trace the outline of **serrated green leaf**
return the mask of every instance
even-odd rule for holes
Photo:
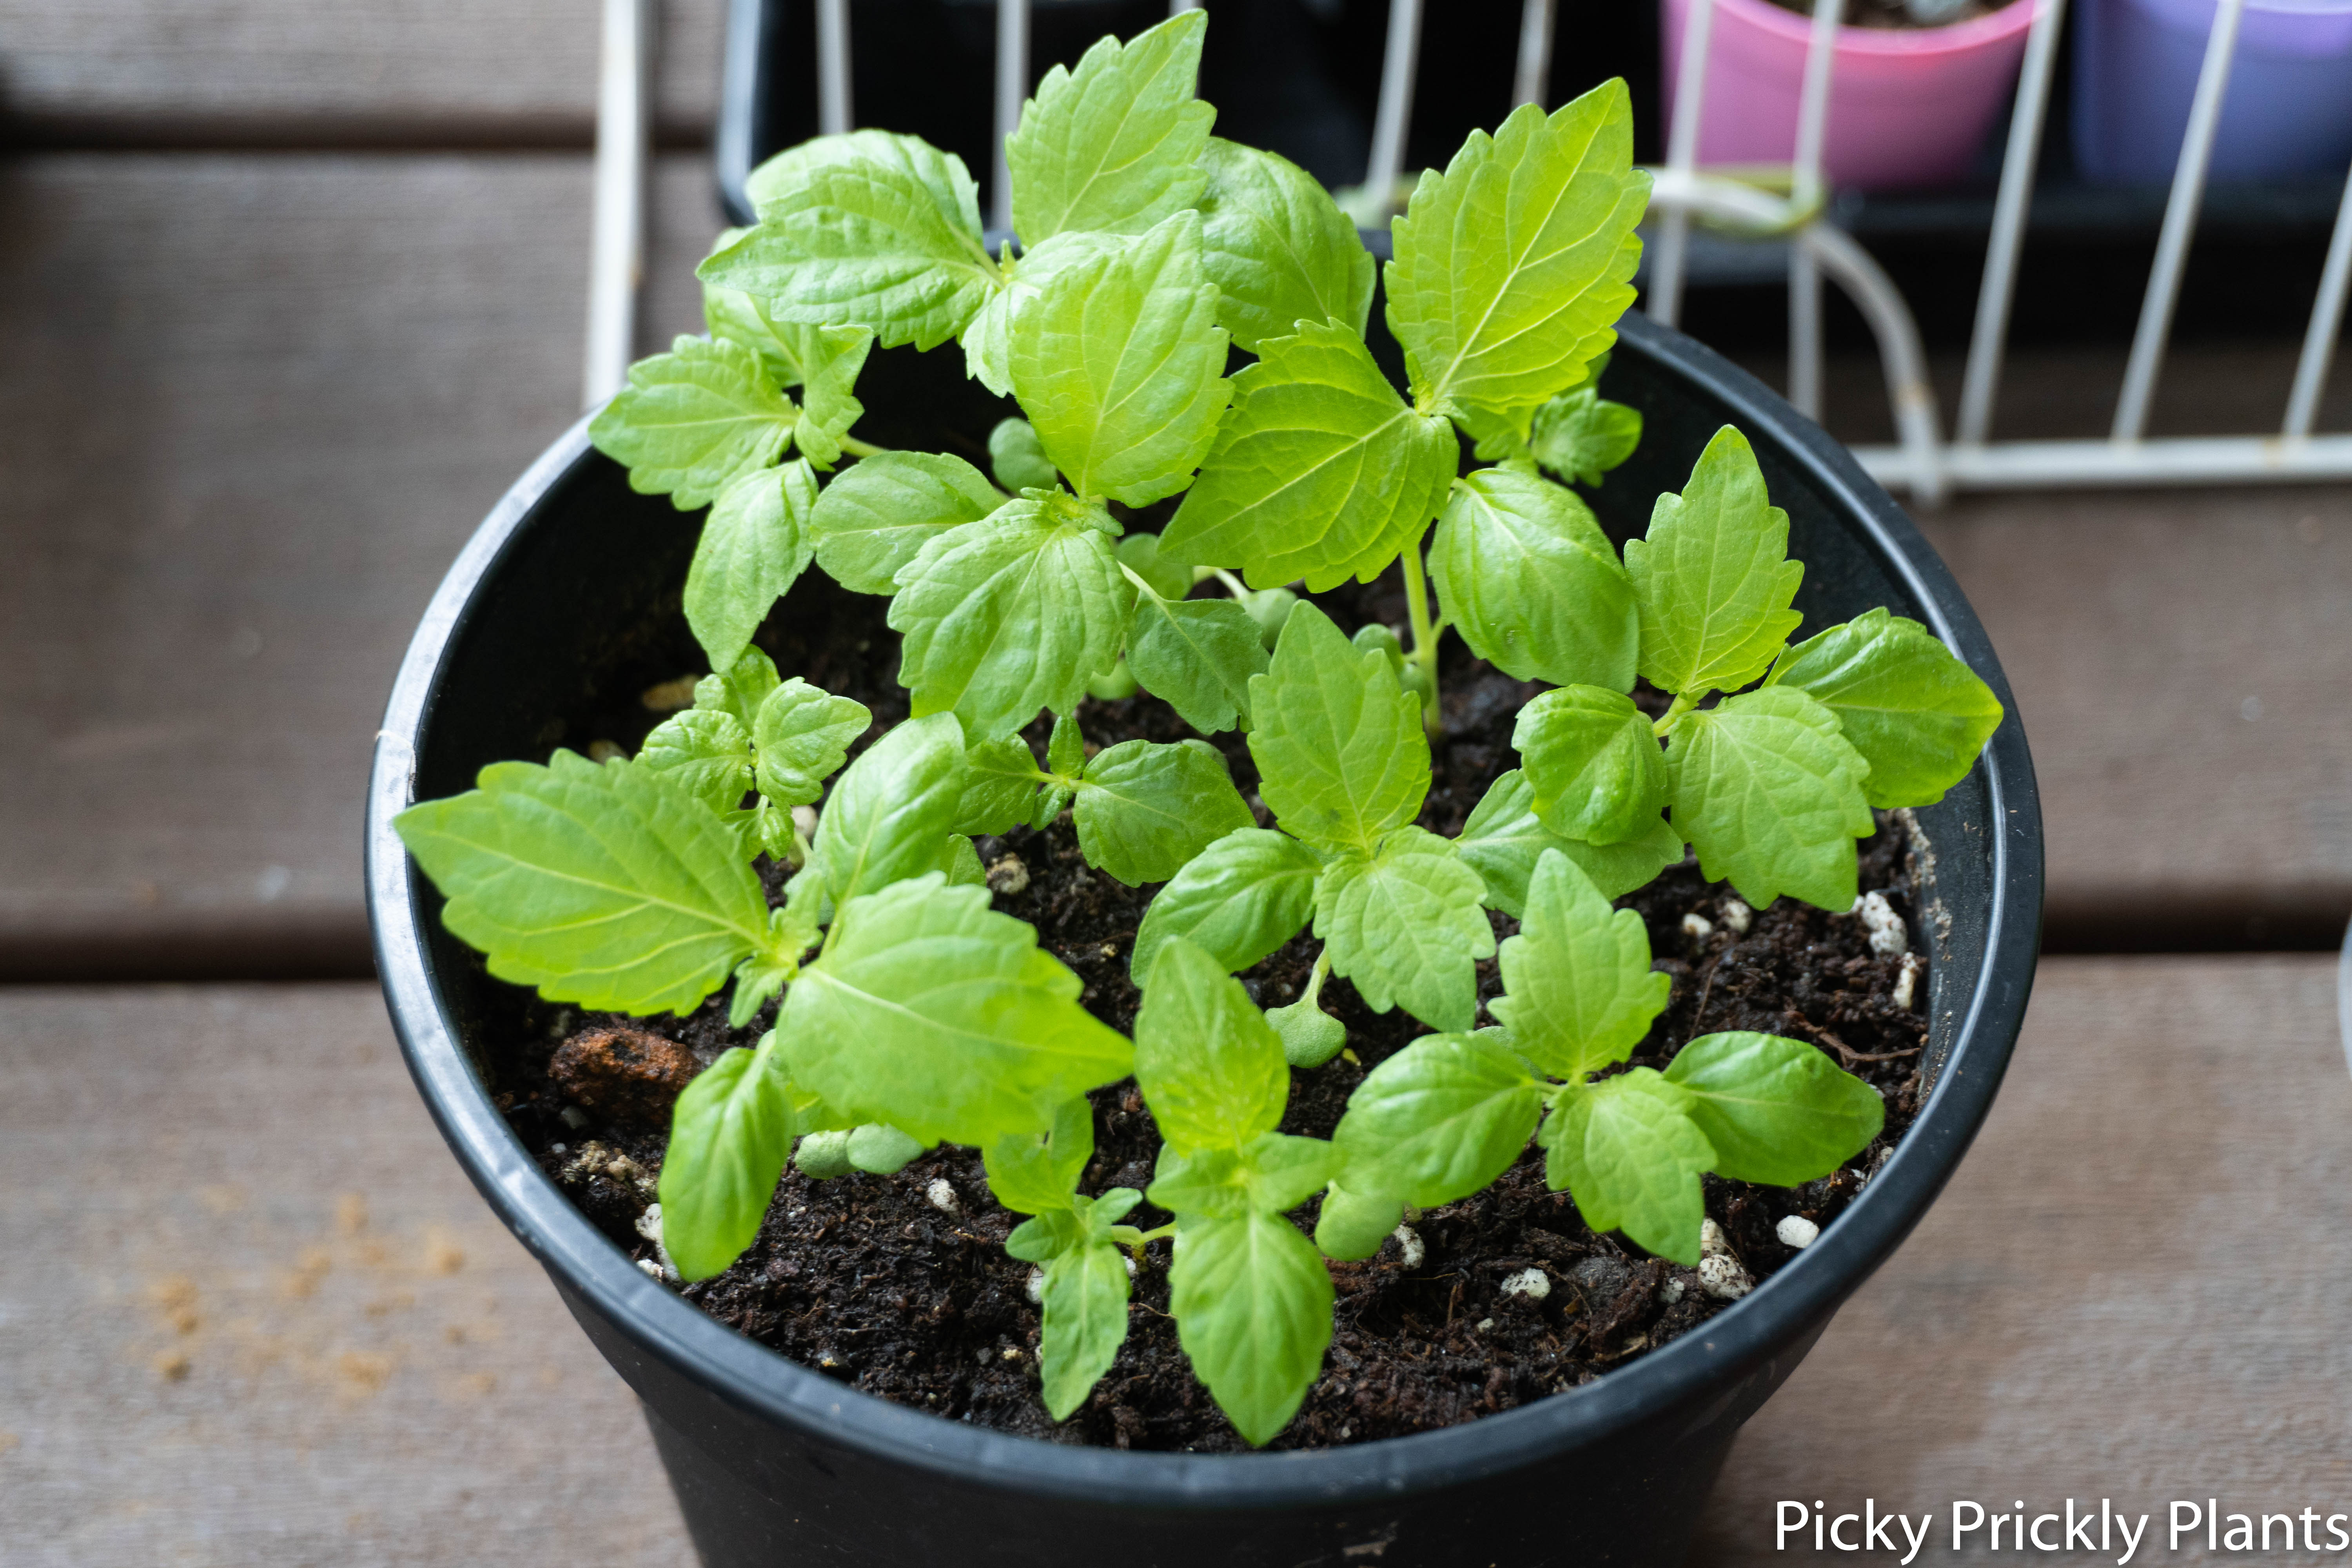
[[[1663,869],[1683,858],[1684,842],[1663,816],[1654,817],[1637,836],[1617,844],[1599,846],[1555,833],[1542,823],[1534,810],[1534,790],[1518,769],[1499,775],[1473,812],[1454,845],[1458,857],[1479,874],[1486,886],[1487,904],[1514,916],[1523,915],[1529,884],[1540,856],[1547,850],[1560,852],[1584,870],[1605,898],[1615,898],[1649,883]]]
[[[755,729],[760,708],[779,685],[779,678],[772,658],[756,646],[747,647],[732,664],[698,681],[694,691],[696,710],[723,711],[734,717],[748,731]]]
[[[1837,1067],[1822,1050],[1807,1043],[1760,1033],[1727,1031],[1693,1039],[1679,1051],[1664,1076],[1686,1092],[1685,1114],[1704,1132],[1717,1154],[1713,1169],[1732,1180],[1792,1187],[1825,1175],[1868,1146],[1885,1126],[1885,1101],[1873,1087]]]
[[[1717,1152],[1685,1111],[1689,1097],[1652,1068],[1637,1068],[1565,1093],[1538,1134],[1548,1152],[1547,1176],[1553,1188],[1569,1190],[1588,1226],[1597,1232],[1618,1231],[1657,1256],[1694,1267],[1699,1260],[1704,1204],[1699,1175],[1714,1164]]]
[[[590,437],[598,449],[628,467],[631,489],[640,493],[668,493],[680,510],[708,506],[736,477],[772,465],[792,431],[799,412],[764,375],[756,352],[735,342],[680,335],[669,353],[640,360],[629,370],[629,383],[590,423]]]
[[[875,342],[875,333],[865,327],[803,327],[797,331],[803,396],[800,415],[794,427],[794,440],[804,456],[817,466],[830,468],[841,458],[843,438],[865,410],[852,390]]]
[[[865,458],[833,479],[819,496],[810,521],[817,562],[828,574],[855,592],[889,595],[897,591],[896,577],[929,541],[958,526],[983,519],[1005,504],[1005,499],[971,465],[947,454],[890,452]]]
[[[1286,943],[1309,919],[1322,861],[1303,844],[1281,833],[1251,827],[1241,829],[1213,843],[1189,862],[1157,894],[1147,908],[1131,956],[1130,975],[1139,985],[1147,983],[1163,943],[1181,937],[1208,952],[1227,973],[1247,968]]]
[[[1000,397],[1012,395],[1011,362],[1013,322],[1064,269],[1082,267],[1133,246],[1138,237],[1095,232],[1056,233],[1016,257],[1008,254],[1001,263],[1004,282],[961,334],[968,374]]]
[[[1240,1148],[1277,1125],[1287,1100],[1290,1079],[1278,1037],[1243,989],[1207,952],[1182,939],[1170,939],[1158,951],[1136,1019],[1134,1069],[1137,1082],[1168,1147],[1182,1152],[1212,1148]]]
[[[648,734],[635,759],[639,766],[667,775],[669,781],[721,815],[736,810],[753,783],[751,740],[736,718],[722,710],[691,710],[673,715]]]
[[[1675,828],[1688,837],[1708,880],[1729,879],[1748,902],[1762,910],[1782,892],[1842,913],[1852,907],[1857,892],[1856,839],[1875,830],[1864,784],[1870,764],[1841,735],[1837,718],[1823,704],[1792,686],[1768,687],[1685,715],[1670,740],[1667,754]]]
[[[1835,714],[1844,739],[1870,763],[1864,791],[1871,806],[1886,808],[1934,804],[1966,774],[2001,720],[2004,709],[1988,686],[1920,623],[1894,616],[1881,606],[1783,652],[1767,683],[1806,691]]]
[[[1022,1261],[1043,1264],[1087,1242],[1090,1228],[1070,1205],[1044,1209],[1009,1232],[1005,1245],[1007,1255]]]
[[[1556,831],[1597,844],[1615,844],[1646,834],[1666,802],[1667,769],[1652,723],[1625,695],[1591,685],[1574,685],[1542,693],[1522,709],[1514,726],[1513,745],[1521,752],[1537,815]]]
[[[1639,621],[1630,580],[1591,511],[1574,493],[1526,469],[1512,467],[1479,469],[1455,481],[1431,540],[1428,565],[1442,610],[1474,651],[1513,677],[1566,685],[1582,683],[1621,691],[1632,688],[1637,658]]]
[[[1095,521],[1102,515],[1064,495],[1032,495],[1008,503],[987,519],[962,526],[930,540],[902,571],[887,622],[904,635],[900,675],[917,715],[953,710],[974,739],[1003,735],[1029,722],[1042,708],[1066,714],[1075,708],[1089,681],[1114,668],[1136,592],[1118,568],[1110,537]]]
[[[1443,503],[1459,462],[1459,446],[1444,421],[1407,408],[1374,363],[1360,336],[1344,327],[1303,323],[1291,334],[1261,342],[1259,361],[1234,378],[1234,400],[1195,483],[1163,534],[1162,552],[1176,561],[1239,568],[1251,586],[1266,590],[1302,577],[1310,592],[1326,591],[1351,576],[1369,583],[1422,534]]]
[[[806,460],[797,460],[739,476],[719,494],[704,524],[688,575],[682,601],[688,624],[714,668],[727,668],[740,656],[769,611],[809,563],[814,547],[808,522],[817,500],[816,478]]]
[[[1035,1215],[1073,1208],[1076,1186],[1095,1147],[1093,1115],[1089,1103],[1080,1096],[1056,1108],[1050,1131],[1015,1134],[996,1141],[983,1151],[983,1164],[990,1189],[1001,1205],[1016,1212]]]
[[[1156,1159],[1153,1178],[1147,1191],[1147,1201],[1175,1215],[1227,1217],[1246,1214],[1252,1206],[1245,1160],[1241,1150],[1231,1146],[1201,1147],[1184,1151],[1165,1142]]]
[[[951,828],[961,805],[966,773],[961,732],[951,715],[905,721],[867,749],[840,777],[825,800],[804,879],[813,875],[835,905],[934,869],[943,837]]]
[[[977,743],[967,750],[967,773],[954,826],[955,832],[972,835],[1003,834],[1014,826],[1029,821],[1036,801],[1040,773],[1027,742],[1016,735]]]
[[[1207,17],[1186,10],[1122,43],[1108,37],[1092,45],[1074,69],[1057,64],[1046,72],[1005,146],[1014,229],[1030,245],[1066,230],[1139,234],[1197,201],[1205,178],[1197,165],[1215,119],[1215,110],[1194,97]]]
[[[1374,264],[1353,223],[1311,175],[1277,155],[1213,136],[1202,159],[1208,181],[1201,200],[1205,266],[1223,296],[1220,318],[1239,347],[1255,353],[1264,341],[1290,335],[1299,321],[1335,321],[1362,337],[1374,289]]]
[[[1802,616],[1790,606],[1803,574],[1802,563],[1787,560],[1788,514],[1770,505],[1760,470],[1746,437],[1727,425],[1709,440],[1681,494],[1658,497],[1645,539],[1628,541],[1624,560],[1640,611],[1640,672],[1663,689],[1695,700],[1711,689],[1738,690],[1764,674]]]
[[[409,851],[448,900],[441,914],[446,929],[485,954],[492,975],[535,988],[549,1000],[638,1015],[692,1012],[742,959],[770,944],[768,905],[737,837],[710,807],[654,769],[619,759],[602,766],[559,750],[548,765],[500,763],[481,771],[476,791],[409,807],[394,823]]]
[[[1294,1208],[1322,1189],[1339,1171],[1342,1157],[1331,1143],[1319,1139],[1265,1131],[1239,1148],[1222,1146],[1183,1149],[1163,1144],[1148,1194],[1150,1202],[1179,1215],[1233,1216],[1254,1209],[1279,1213]]]
[[[1024,419],[1009,418],[1000,421],[992,431],[988,444],[992,473],[998,484],[1014,493],[1032,489],[1050,489],[1056,487],[1058,477],[1032,426]]]
[[[844,901],[824,952],[792,984],[779,1026],[793,1076],[845,1113],[888,1123],[926,1142],[954,1142],[984,1147],[1007,1135],[1049,1128],[1059,1105],[1131,1071],[1133,1054],[1127,1041],[1087,1014],[1078,1002],[1082,983],[1066,966],[1036,947],[1032,927],[990,910],[986,889],[948,886],[935,872]]]
[[[960,333],[1002,281],[982,239],[975,185],[960,159],[910,136],[860,132],[805,157],[764,182],[759,226],[702,262],[698,277],[751,295],[774,320],[823,327],[861,327],[872,330],[884,348],[909,342],[927,350]]]
[[[1536,461],[1559,475],[1592,488],[1601,486],[1607,472],[1622,464],[1639,447],[1643,416],[1633,407],[1600,398],[1597,384],[1601,365],[1594,364],[1591,382],[1554,397],[1537,410],[1531,424],[1528,449]]]
[[[1195,582],[1190,567],[1160,558],[1158,534],[1132,531],[1120,539],[1116,552],[1122,565],[1140,577],[1161,598],[1174,602],[1183,602]]]
[[[814,803],[824,792],[824,782],[843,765],[848,749],[873,723],[870,710],[853,700],[831,694],[796,677],[782,683],[762,701],[756,718],[751,737],[757,749],[757,784],[763,795],[786,805]]]
[[[1079,497],[1141,506],[1184,489],[1213,439],[1231,389],[1223,376],[1228,339],[1215,321],[1219,295],[1202,266],[1199,215],[1187,211],[1170,216],[1131,245],[1059,271],[1013,317],[1008,363],[1014,392],[1054,464]]]
[[[1261,796],[1288,831],[1308,841],[1370,856],[1390,830],[1413,820],[1430,784],[1429,752],[1418,699],[1401,689],[1383,653],[1355,650],[1318,607],[1303,602],[1291,612],[1266,673],[1250,680],[1250,751],[1261,774]]]
[[[700,1280],[721,1273],[752,1243],[776,1187],[795,1131],[790,1094],[772,1031],[761,1039],[757,1051],[730,1047],[688,1083],[677,1100],[658,1183],[663,1246],[686,1280]]]
[[[1457,858],[1446,839],[1409,826],[1387,836],[1373,857],[1341,856],[1328,864],[1316,888],[1316,934],[1327,942],[1333,973],[1350,979],[1369,1007],[1382,1014],[1397,1005],[1436,1029],[1462,1031],[1471,1028],[1478,1005],[1475,963],[1495,953],[1494,935],[1482,905],[1484,889],[1478,874]]]
[[[1171,1311],[1177,1321],[1181,1344],[1201,1380],[1244,1440],[1261,1447],[1286,1426],[1318,1374],[1332,1330],[1333,1284],[1319,1255],[1296,1226],[1279,1215],[1255,1209],[1238,1217],[1190,1219],[1180,1226],[1171,1268]]]
[[[1648,201],[1650,175],[1633,167],[1633,116],[1624,82],[1613,79],[1546,115],[1535,105],[1521,105],[1490,138],[1475,130],[1443,174],[1423,172],[1405,216],[1392,221],[1393,258],[1387,270],[1387,321],[1405,353],[1417,407],[1460,416],[1501,416],[1523,433],[1534,408],[1587,378],[1589,363],[1614,344],[1613,324],[1630,304],[1641,246],[1635,231]]]
[[[1234,785],[1224,757],[1204,742],[1156,743],[1137,740],[1106,748],[1087,763],[1072,812],[1082,851],[1088,863],[1129,887],[1169,879],[1209,845],[1238,828],[1255,826],[1255,819]]]
[[[1443,1035],[1419,1039],[1378,1065],[1354,1090],[1333,1138],[1347,1160],[1345,1183],[1362,1192],[1398,1195],[1423,1208],[1452,1203],[1485,1188],[1516,1160],[1538,1124],[1545,1087],[1514,1053],[1472,1035]]]
[[[1066,1249],[1045,1266],[1041,1295],[1043,1312],[1039,1354],[1045,1403],[1055,1421],[1064,1420],[1081,1405],[1115,1359],[1129,1329],[1129,1276],[1118,1247],[1107,1242],[1096,1242]]]
[[[1502,942],[1497,962],[1507,994],[1489,1003],[1488,1011],[1511,1032],[1513,1047],[1550,1075],[1574,1082],[1630,1055],[1671,996],[1671,980],[1652,971],[1648,937],[1639,914],[1612,910],[1588,876],[1563,855],[1549,850],[1541,857],[1532,881],[1520,932]]]
[[[1247,715],[1250,680],[1268,668],[1268,657],[1258,623],[1240,603],[1229,598],[1195,600],[1139,594],[1129,633],[1128,665],[1141,688],[1169,703],[1184,721],[1206,735],[1234,728]]]
[[[767,942],[741,963],[736,969],[728,1016],[729,1027],[739,1029],[750,1026],[767,1002],[775,997],[798,972],[801,959],[818,938],[819,931],[812,911],[805,907],[770,909]]]

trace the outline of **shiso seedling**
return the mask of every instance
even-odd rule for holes
[[[1374,264],[1332,197],[1282,158],[1218,139],[1192,89],[1207,18],[1196,9],[1048,74],[1007,146],[1019,242],[990,250],[961,161],[911,137],[868,130],[805,142],[755,173],[756,226],[726,234],[701,268],[709,331],[640,364],[590,431],[636,488],[705,515],[683,605],[714,673],[632,759],[495,763],[466,795],[413,806],[396,826],[493,974],[559,1001],[630,1014],[688,1013],[730,982],[739,1027],[777,1001],[775,1027],[719,1058],[678,1098],[659,1183],[666,1247],[688,1279],[722,1272],[753,1239],[789,1155],[811,1178],[893,1169],[942,1142],[979,1148],[994,1196],[1026,1215],[1007,1249],[1041,1268],[1043,1397],[1056,1420],[1083,1405],[1127,1334],[1129,1258],[1170,1239],[1171,1302],[1184,1354],[1246,1441],[1270,1441],[1297,1410],[1330,1338],[1331,1279],[1294,1212],[1318,1195],[1321,1252],[1367,1256],[1407,1205],[1454,1202],[1491,1184],[1533,1139],[1589,1225],[1684,1263],[1700,1257],[1700,1173],[1790,1185],[1832,1172],[1879,1132],[1880,1097],[1809,1045],[1757,1033],[1700,1037],[1660,1070],[1622,1067],[1668,999],[1638,919],[1610,905],[1696,849],[1757,909],[1783,894],[1843,911],[1873,809],[1933,802],[1965,773],[2002,715],[1991,692],[1925,627],[1879,609],[1790,647],[1801,569],[1746,438],[1727,426],[1621,558],[1581,496],[1637,447],[1641,419],[1597,390],[1634,276],[1649,176],[1633,167],[1628,94],[1613,81],[1548,114],[1526,106],[1422,179],[1393,228],[1385,316],[1409,371],[1400,394],[1366,347]],[[1081,1005],[1079,979],[992,902],[971,838],[1071,812],[1086,860],[1129,885],[1158,884],[1130,961],[1144,1000],[1131,1043]],[[876,738],[863,706],[780,673],[752,639],[778,599],[812,564],[851,591],[887,596],[912,716]],[[1443,712],[1437,640],[1448,627],[1501,670],[1549,686],[1518,717],[1519,753],[1452,840],[1417,826]],[[1020,407],[986,435],[989,473],[950,453],[884,450],[856,437],[856,381],[871,350],[954,342],[969,374]],[[1327,974],[1437,1029],[1375,1068],[1328,1142],[1279,1131],[1291,1080],[1345,1043],[1318,998]],[[1243,726],[1273,826],[1262,825],[1205,741],[1085,747],[1080,700],[1141,688],[1202,736]],[[1132,1076],[1164,1142],[1150,1190],[1079,1191],[1093,1141],[1087,1093]],[[1311,924],[1323,944],[1307,995],[1263,1015],[1234,977]],[[1312,595],[1398,570],[1410,625],[1343,637]],[[1475,966],[1496,950],[1489,909],[1519,919],[1482,1028]],[[798,868],[771,910],[753,862]],[[1136,509],[1181,497],[1161,531],[1130,531]],[[1021,734],[1045,710],[1056,716],[1042,761]],[[1672,699],[1655,720],[1633,701],[1637,676]],[[1155,1231],[1125,1223],[1144,1201],[1174,1217]]]

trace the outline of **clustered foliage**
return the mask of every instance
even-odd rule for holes
[[[708,511],[683,604],[715,672],[632,759],[495,764],[468,794],[413,807],[398,828],[446,900],[444,920],[506,979],[593,1009],[688,1012],[730,979],[739,1026],[782,993],[776,1027],[708,1068],[680,1097],[659,1184],[667,1250],[688,1279],[723,1270],[752,1239],[790,1152],[811,1176],[893,1169],[943,1141],[980,1148],[995,1196],[1028,1219],[1007,1249],[1042,1267],[1044,1397],[1057,1419],[1083,1402],[1126,1334],[1130,1251],[1172,1235],[1171,1307],[1192,1366],[1245,1439],[1269,1440],[1297,1410],[1331,1335],[1328,1256],[1368,1257],[1407,1205],[1454,1202],[1492,1183],[1534,1136],[1588,1223],[1687,1264],[1698,1258],[1702,1173],[1792,1184],[1831,1171],[1878,1132],[1880,1099],[1808,1045],[1748,1032],[1694,1039],[1666,1070],[1617,1070],[1668,999],[1638,919],[1610,905],[1685,853],[1759,908],[1781,893],[1842,910],[1874,807],[1930,803],[1966,772],[2001,713],[1990,692],[1923,627],[1878,610],[1790,647],[1801,568],[1746,439],[1727,426],[1621,559],[1567,478],[1592,486],[1635,447],[1640,416],[1596,393],[1634,271],[1648,176],[1633,168],[1626,91],[1613,82],[1548,115],[1528,106],[1423,179],[1394,228],[1386,316],[1410,372],[1401,397],[1365,346],[1374,264],[1331,197],[1284,159],[1216,139],[1192,89],[1206,19],[1196,10],[1047,75],[1008,147],[1020,249],[988,250],[964,165],[917,139],[870,130],[806,142],[757,173],[758,226],[727,234],[701,268],[709,331],[640,364],[590,431],[639,489]],[[1080,1006],[1078,979],[992,903],[971,838],[1067,811],[1087,861],[1129,886],[1160,881],[1130,958],[1144,999],[1131,1043]],[[852,591],[887,595],[913,714],[842,767],[871,718],[861,705],[780,675],[751,636],[811,563]],[[1520,755],[1450,841],[1414,825],[1429,786],[1438,638],[1448,629],[1510,675],[1549,684],[1517,720]],[[990,439],[991,475],[945,453],[881,450],[851,436],[868,351],[957,340],[971,375],[1021,405]],[[1345,1044],[1318,997],[1327,973],[1438,1030],[1376,1068],[1329,1142],[1277,1132],[1291,1080]],[[1086,747],[1073,716],[1083,695],[1143,689],[1203,735],[1244,726],[1275,827],[1262,827],[1205,741]],[[1093,1142],[1087,1092],[1133,1076],[1165,1142],[1150,1191],[1077,1192]],[[1412,625],[1344,637],[1307,595],[1402,564]],[[1311,923],[1323,949],[1306,996],[1262,1015],[1234,978]],[[751,865],[761,854],[799,869],[772,911]],[[1127,510],[1181,494],[1164,533],[1128,532]],[[1479,1028],[1475,964],[1492,956],[1507,987]],[[1674,699],[1654,722],[1629,697],[1638,675]],[[1018,733],[1044,710],[1058,715],[1042,763]],[[1175,1220],[1152,1233],[1122,1223],[1145,1198]],[[1496,954],[1488,907],[1522,922]],[[1321,1194],[1314,1243],[1288,1215]]]

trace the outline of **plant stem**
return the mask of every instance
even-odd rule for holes
[[[1252,592],[1241,579],[1227,569],[1215,569],[1213,574],[1234,598],[1246,602],[1252,595]]]
[[[1437,650],[1439,629],[1433,626],[1420,542],[1417,538],[1402,554],[1412,642],[1407,660],[1422,670],[1424,679],[1423,714],[1424,730],[1433,737],[1442,731],[1437,685]]]
[[[892,449],[872,444],[845,434],[838,437],[838,443],[845,453],[863,458],[886,454]]]
[[[1328,944],[1319,951],[1307,986],[1300,999],[1309,1005],[1318,1005],[1320,991],[1330,971],[1331,963]]]
[[[1662,739],[1671,735],[1683,715],[1696,707],[1696,699],[1689,694],[1682,694],[1675,697],[1667,711],[1654,722],[1654,734]]]

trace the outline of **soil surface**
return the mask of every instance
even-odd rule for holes
[[[1932,23],[1916,20],[1902,0],[1848,0],[1844,18],[1846,26],[1885,29],[1916,30],[1952,26],[1979,18],[2013,4],[2015,0],[1967,0],[1955,14],[1943,16]],[[1775,5],[1810,18],[1813,9],[1811,0],[1770,0]]]
[[[727,1273],[681,1291],[717,1319],[845,1384],[940,1415],[1055,1441],[1163,1450],[1235,1451],[1244,1447],[1190,1372],[1167,1310],[1169,1243],[1154,1242],[1137,1276],[1129,1339],[1088,1402],[1063,1425],[1049,1421],[1039,1395],[1040,1310],[1028,1297],[1031,1268],[1002,1250],[1015,1216],[992,1203],[977,1152],[942,1147],[889,1177],[857,1173],[817,1183],[789,1168],[755,1243]],[[1702,1323],[1727,1305],[1694,1272],[1587,1228],[1567,1194],[1548,1191],[1533,1144],[1496,1184],[1464,1202],[1414,1214],[1370,1261],[1329,1263],[1338,1293],[1335,1333],[1322,1376],[1274,1447],[1317,1447],[1398,1436],[1464,1422],[1580,1385]],[[1750,1279],[1761,1282],[1795,1256],[1775,1229],[1790,1215],[1826,1226],[1862,1188],[1916,1114],[1928,991],[1923,960],[1874,953],[1861,921],[1785,900],[1754,912],[1686,861],[1624,900],[1648,925],[1656,969],[1673,977],[1673,997],[1632,1062],[1663,1068],[1696,1035],[1749,1028],[1811,1041],[1885,1096],[1885,1131],[1845,1170],[1792,1191],[1705,1178],[1706,1205]],[[723,992],[690,1016],[632,1020],[544,1004],[518,988],[492,984],[499,1015],[487,1022],[499,1102],[543,1167],[616,1243],[655,1270],[658,1250],[639,1229],[663,1159],[668,1105],[687,1076],[675,1043],[705,1065],[729,1046],[752,1046],[774,1014],[730,1031]],[[1131,890],[1084,864],[1066,812],[1055,824],[978,841],[1001,910],[1034,923],[1043,944],[1084,979],[1083,1004],[1111,1026],[1130,1033],[1139,998],[1126,960],[1153,887]],[[882,600],[853,595],[808,572],[760,634],[780,668],[864,702],[877,714],[871,739],[907,711]],[[1448,638],[1441,675],[1445,721],[1421,825],[1453,837],[1494,778],[1517,762],[1508,742],[1517,709],[1541,688],[1497,672]],[[584,752],[600,741],[633,750],[667,709],[688,700],[698,657],[680,622],[596,682],[606,697],[550,741]],[[1373,1014],[1346,980],[1329,980],[1322,1000],[1349,1028],[1349,1055],[1296,1073],[1283,1131],[1328,1137],[1364,1074],[1427,1029],[1400,1010]],[[1160,1141],[1130,1080],[1094,1093],[1097,1148],[1083,1190],[1148,1186]],[[1164,704],[1143,696],[1081,706],[1088,751],[1128,739],[1173,740],[1190,732]],[[1915,933],[1909,829],[1900,814],[1862,844],[1861,888],[1881,891]],[[1294,1001],[1308,977],[1317,944],[1304,934],[1241,977],[1262,1006]],[[1401,583],[1394,577],[1318,597],[1342,628],[1406,620]],[[1247,746],[1231,732],[1213,739],[1264,822]],[[1533,1268],[1549,1289],[1505,1293],[1503,1283]],[[1482,999],[1500,990],[1492,960],[1479,966]],[[1894,1002],[1906,963],[1914,966],[1911,1006]],[[761,861],[772,899],[780,900],[784,873]],[[1148,1227],[1168,1217],[1146,1204],[1130,1221]],[[1490,912],[1498,941],[1518,922]],[[1294,1216],[1311,1231],[1315,1202]]]

